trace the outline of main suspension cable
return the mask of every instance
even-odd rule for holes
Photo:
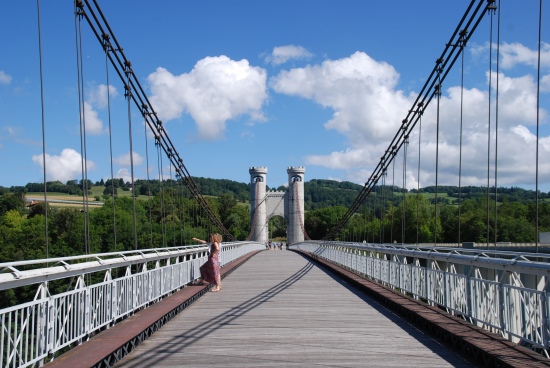
[[[132,90],[131,98],[139,109],[146,122],[153,133],[159,137],[159,143],[162,149],[172,162],[178,175],[184,179],[184,183],[188,188],[200,206],[206,213],[209,219],[229,241],[235,239],[223,225],[218,217],[209,205],[200,191],[183,162],[170,138],[167,134],[162,123],[144,91],[141,84],[133,71],[126,71],[126,66],[129,62],[125,55],[121,46],[118,42],[111,29],[96,0],[75,0],[75,4],[80,10],[90,26],[97,39],[101,42],[103,35],[109,35],[115,46],[112,53],[109,53],[108,57],[121,80],[126,86]],[[83,10],[85,3],[88,11]],[[127,72],[128,78],[124,77]]]
[[[457,40],[461,30],[470,30],[466,37],[466,41],[470,38],[482,20],[488,9],[495,0],[471,0],[470,4],[458,24],[449,41],[445,45],[445,47],[440,57],[442,61],[440,68],[436,65],[432,71],[418,95],[413,104],[413,108],[409,110],[405,119],[406,125],[405,129],[399,129],[359,194],[354,201],[348,210],[340,220],[327,234],[323,239],[334,239],[336,235],[343,227],[355,212],[362,202],[365,197],[369,194],[391,162],[391,159],[403,144],[405,135],[409,135],[416,125],[419,119],[419,115],[414,108],[419,102],[423,102],[424,106],[427,107],[435,95],[435,85],[443,82],[453,66],[461,52],[461,48],[458,45]],[[437,72],[438,68],[443,71]]]

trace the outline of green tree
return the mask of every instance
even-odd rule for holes
[[[334,206],[332,207],[328,207],[306,212],[304,225],[307,233],[312,239],[322,239],[331,229],[335,227],[347,211],[347,208],[342,206]]]
[[[24,197],[23,193],[8,193],[0,196],[0,216],[4,215],[7,212],[11,210],[16,210],[20,212],[24,207]]]

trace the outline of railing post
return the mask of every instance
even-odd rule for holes
[[[50,302],[47,298],[47,282],[45,282],[40,285],[40,294],[39,298],[41,302],[40,302],[38,310],[38,329],[39,333],[37,337],[37,348],[38,355],[43,355],[47,356],[48,352],[51,351],[49,344],[50,327],[50,320],[49,316],[50,312]],[[41,367],[44,363],[44,358],[38,362]]]
[[[90,329],[91,321],[91,313],[90,309],[91,303],[91,298],[89,285],[84,284],[84,299],[83,297],[85,315],[84,316],[84,332],[87,336],[90,332],[91,328]],[[79,343],[83,343],[81,338]]]
[[[56,335],[55,333],[56,317],[56,309],[54,304],[52,300],[48,295],[49,294],[48,289],[47,282],[45,282],[41,298],[46,298],[46,303],[47,309],[46,314],[45,321],[47,328],[45,339],[45,349],[44,353],[49,355],[53,355],[55,346],[54,347]]]
[[[549,309],[548,298],[548,294],[547,290],[544,290],[542,296],[541,300],[542,320],[542,335],[543,343],[546,349],[549,347],[549,341],[550,339],[548,335],[549,331],[549,326],[548,322],[549,314],[548,307]]]

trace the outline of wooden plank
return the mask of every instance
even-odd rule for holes
[[[480,327],[469,323],[463,319],[445,312],[435,307],[392,290],[372,281],[363,278],[344,268],[313,256],[312,259],[326,267],[338,273],[389,306],[393,310],[427,328],[442,339],[452,343],[456,347],[460,347],[465,355],[483,362],[485,366],[506,367],[550,367],[550,360],[526,348],[513,343]],[[301,253],[309,258],[309,254]]]
[[[149,329],[161,320],[166,320],[166,316],[173,314],[176,309],[181,309],[183,305],[187,304],[201,296],[211,288],[207,286],[188,286],[143,310],[138,312],[108,329],[96,335],[91,339],[61,355],[51,362],[47,363],[44,367],[65,367],[69,368],[80,367],[89,367],[105,365],[103,361],[108,359],[110,355],[120,350],[145,331]],[[221,269],[222,278],[226,276],[258,252],[254,252],[227,265]]]
[[[121,360],[115,367],[187,366],[192,367],[221,366],[226,367],[293,367],[314,366],[363,367],[367,366],[392,367],[407,365],[429,367],[471,367],[470,363],[391,312],[342,277],[327,273],[305,258],[293,252],[274,250],[260,253],[224,280],[221,292],[206,294]]]

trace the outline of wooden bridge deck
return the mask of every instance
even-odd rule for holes
[[[335,274],[323,270],[299,254],[288,251],[271,250],[259,253],[223,280],[222,292],[209,292],[183,311],[117,363],[115,367],[174,367],[178,366],[199,367],[309,367],[313,366],[336,367],[400,367],[405,365],[428,367],[467,367],[472,366],[453,352],[383,307],[365,293]]]

